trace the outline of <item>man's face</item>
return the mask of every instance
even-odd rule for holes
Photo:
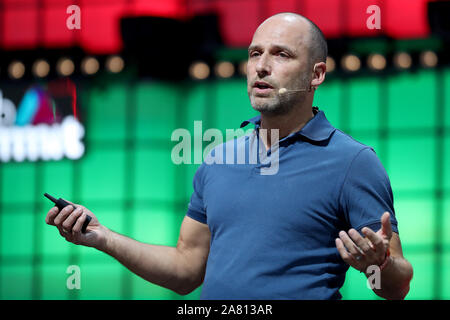
[[[288,93],[281,96],[278,92],[282,87],[288,90],[309,89],[312,71],[308,59],[308,38],[309,26],[306,21],[290,17],[276,16],[265,21],[256,31],[249,49],[247,69],[247,89],[252,107],[258,111],[278,114],[287,112],[296,104],[300,103],[305,97],[305,92]]]

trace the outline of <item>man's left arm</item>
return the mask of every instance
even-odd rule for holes
[[[356,229],[351,229],[347,232],[341,231],[336,241],[336,246],[343,260],[351,266],[364,273],[368,277],[372,275],[369,268],[371,266],[377,266],[381,269],[380,278],[380,285],[379,289],[373,287],[373,291],[379,296],[386,299],[404,299],[409,291],[409,285],[413,275],[413,270],[411,265],[403,256],[401,244],[398,234],[392,231],[389,212],[385,212],[381,218],[381,228],[376,232],[367,227],[362,228],[363,238]]]

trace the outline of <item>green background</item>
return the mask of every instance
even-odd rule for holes
[[[201,287],[185,297],[149,283],[134,275],[112,258],[96,250],[67,243],[54,228],[45,224],[44,217],[52,205],[41,195],[45,192],[82,204],[92,210],[107,227],[140,241],[175,247],[192,189],[192,179],[198,165],[174,165],[171,160],[171,150],[177,144],[170,139],[174,129],[187,128],[193,136],[193,122],[202,119],[203,132],[209,128],[238,128],[241,121],[255,115],[248,101],[245,78],[240,78],[174,83],[137,79],[126,74],[118,75],[103,75],[78,83],[78,109],[86,128],[84,156],[78,161],[0,163],[0,299],[199,299]],[[323,110],[331,123],[363,143],[373,146],[389,175],[394,193],[394,202],[404,254],[413,265],[414,275],[407,299],[450,299],[450,121],[450,69],[428,70],[423,69],[391,73],[330,76],[317,91],[314,104]],[[351,268],[341,291],[344,299],[379,299],[366,285],[365,277]],[[68,290],[66,270],[70,264],[81,267],[81,290]]]

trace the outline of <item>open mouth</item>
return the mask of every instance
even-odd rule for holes
[[[253,86],[254,88],[263,89],[273,89],[273,87],[267,83],[258,81],[256,81]]]
[[[273,87],[267,83],[266,82],[256,81],[253,86],[255,93],[260,94],[266,94],[270,93],[273,89]]]

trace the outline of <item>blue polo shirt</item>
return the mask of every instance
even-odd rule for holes
[[[194,191],[188,207],[187,216],[207,225],[211,233],[210,248],[202,291],[200,299],[341,299],[339,291],[345,281],[345,274],[349,267],[341,258],[334,243],[340,231],[354,228],[359,231],[366,226],[377,232],[381,227],[381,215],[386,211],[390,211],[393,232],[398,232],[393,203],[393,196],[388,175],[373,149],[332,126],[326,118],[324,112],[314,107],[314,116],[301,130],[279,140],[278,158],[273,157],[272,162],[278,161],[275,174],[266,174],[261,170],[271,164],[259,157],[254,162],[251,155],[264,147],[259,138],[260,116],[244,121],[241,128],[252,122],[256,127],[251,133],[224,143],[213,150],[198,169],[193,180]],[[236,161],[238,150],[247,150],[244,163]],[[228,158],[235,161],[225,161],[231,149],[235,154]],[[270,155],[270,151],[262,153]]]

